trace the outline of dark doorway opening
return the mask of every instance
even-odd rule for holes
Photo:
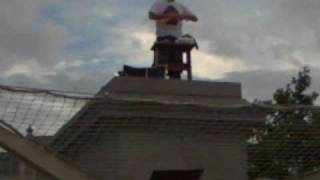
[[[202,169],[195,169],[193,170],[170,170],[158,171],[154,171],[152,175],[150,180],[199,180],[204,170]]]

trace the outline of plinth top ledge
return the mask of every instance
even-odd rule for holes
[[[118,93],[148,95],[159,95],[182,96],[199,96],[211,98],[242,99],[241,90],[241,83],[221,82],[195,81],[170,80],[162,79],[147,78],[133,77],[114,77],[109,83],[102,88],[100,92],[109,93]]]

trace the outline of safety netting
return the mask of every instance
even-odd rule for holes
[[[158,170],[184,169],[197,168],[203,169],[203,179],[217,178],[222,179],[276,179],[316,177],[320,166],[320,123],[319,108],[312,106],[275,106],[271,104],[257,103],[238,106],[210,106],[150,101],[137,101],[109,97],[107,92],[96,95],[81,93],[53,91],[20,87],[0,86],[0,126],[13,134],[31,141],[53,153],[55,157],[60,159],[84,172],[94,179],[150,178],[151,174],[141,173],[142,169],[151,172]],[[25,160],[23,155],[9,149],[4,143],[0,141],[0,178],[47,179],[36,172],[46,171]]]

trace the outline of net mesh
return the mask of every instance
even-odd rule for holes
[[[75,93],[52,91],[20,87],[0,86],[0,126],[4,127],[8,130],[16,134],[37,142],[42,146],[46,148],[50,148],[50,142],[57,131],[73,117],[75,113],[79,111],[88,100],[93,97],[91,94]],[[8,151],[7,149],[1,146],[3,142],[0,142],[0,179],[18,179],[22,180],[39,179],[50,179],[50,176],[46,175],[42,175],[42,170],[37,168],[24,160],[24,158]]]
[[[121,179],[131,177],[143,179],[149,179],[151,174],[140,172],[141,168],[148,171],[162,170],[200,168],[204,169],[203,177],[208,179],[211,177],[221,179],[281,179],[293,177],[315,177],[320,167],[320,121],[319,110],[315,107],[280,107],[269,105],[261,105],[213,107],[185,104],[171,104],[167,102],[138,102],[126,100],[88,94],[69,92],[62,92],[16,87],[0,86],[0,114],[1,126],[25,137],[30,137],[53,151],[58,157],[75,166],[95,179]],[[46,179],[42,176],[36,175],[21,169],[21,159],[7,151],[4,147],[0,149],[0,178],[15,174],[26,179]],[[30,166],[34,173],[40,169]]]
[[[20,132],[22,134],[26,135],[28,127],[32,128],[35,136],[51,136],[55,134],[59,128],[61,128],[76,112],[80,110],[83,106],[92,96],[88,94],[57,92],[52,91],[23,88],[0,86],[0,120],[4,121]]]

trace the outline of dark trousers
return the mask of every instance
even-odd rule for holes
[[[183,55],[181,51],[159,51],[158,53],[159,59],[164,59],[169,61],[169,63],[173,63],[182,64],[183,62]],[[181,75],[182,71],[180,70],[168,70],[168,74],[170,78],[181,78]],[[164,41],[166,40],[172,43],[173,43],[176,41],[176,37],[172,36],[166,36],[162,37],[157,37],[157,41]]]

